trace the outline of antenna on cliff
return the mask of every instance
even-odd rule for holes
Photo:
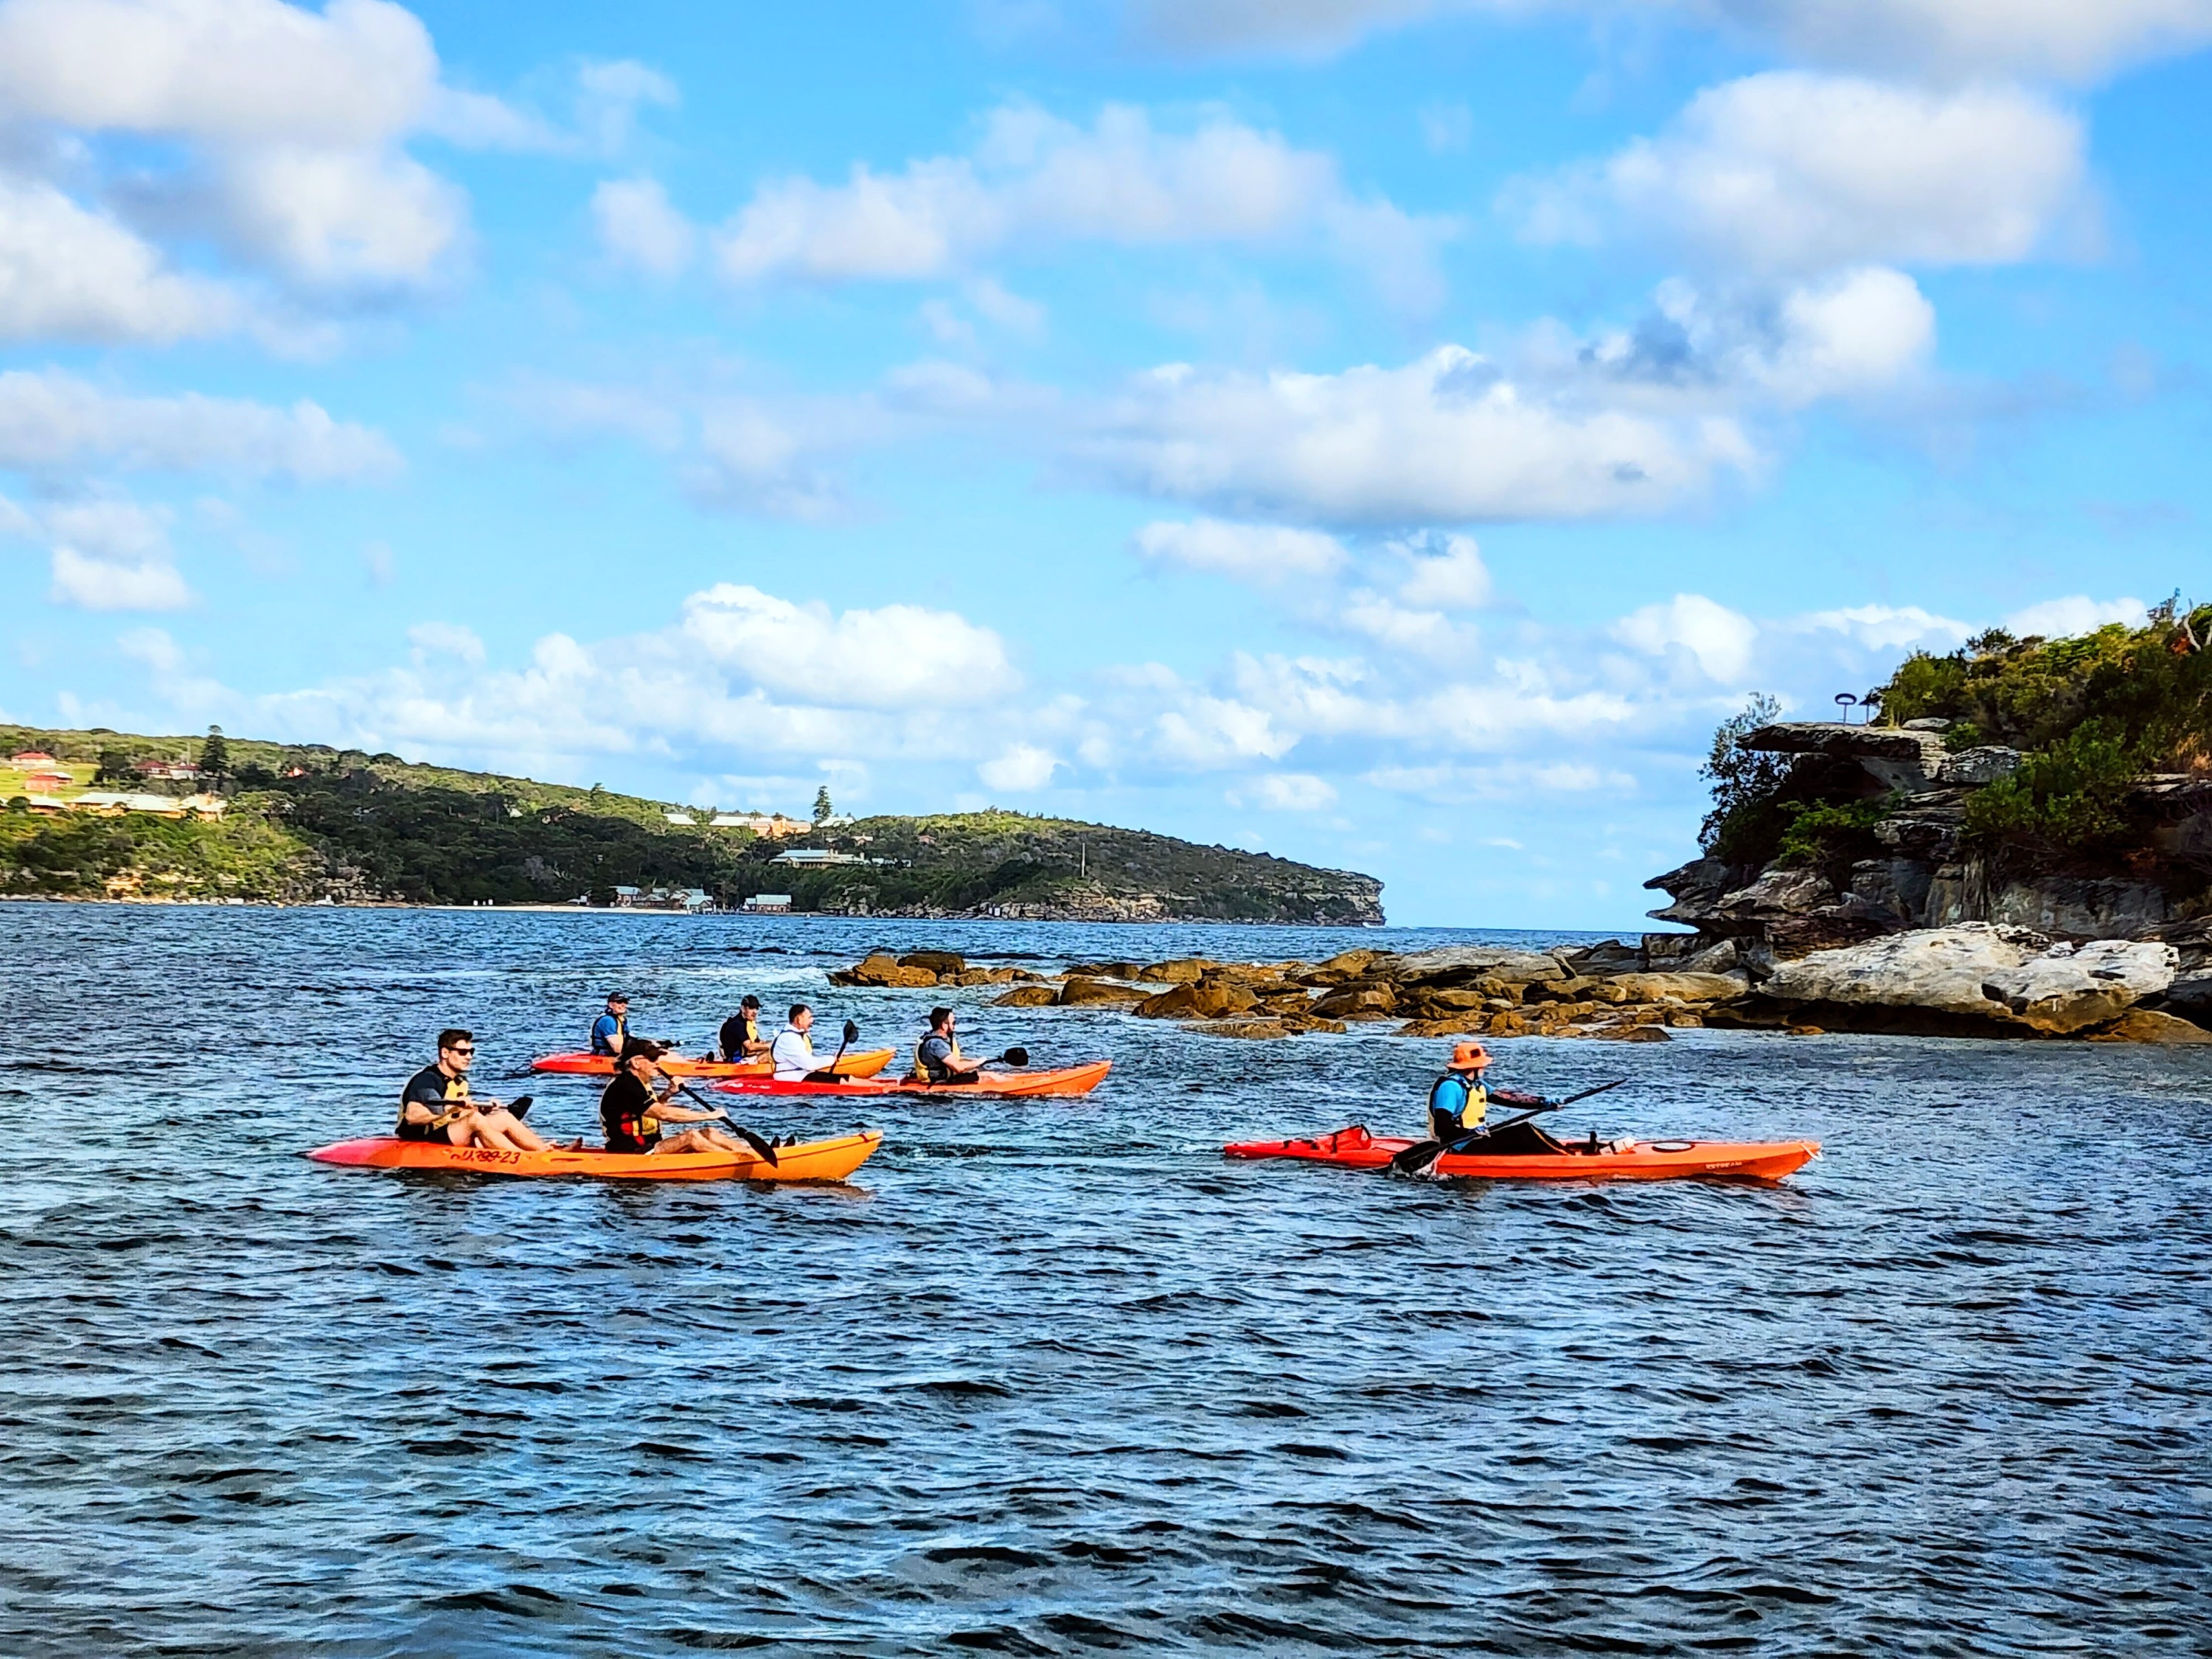
[[[1851,723],[1851,710],[1861,701],[1856,695],[1849,693],[1836,694],[1834,701],[1840,707],[1843,723],[1848,726]]]

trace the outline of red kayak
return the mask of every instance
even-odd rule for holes
[[[658,1062],[660,1070],[672,1077],[708,1079],[768,1078],[772,1072],[771,1062],[766,1058],[735,1062],[690,1060],[670,1054]],[[613,1073],[613,1057],[584,1053],[542,1055],[531,1062],[533,1072],[606,1076]],[[872,1077],[890,1064],[896,1051],[884,1048],[847,1053],[835,1060],[835,1069],[838,1075],[859,1078]]]
[[[1513,1143],[1532,1150],[1500,1154],[1448,1154],[1440,1160],[1434,1173],[1447,1177],[1551,1180],[1707,1178],[1778,1180],[1800,1169],[1820,1151],[1818,1141],[1740,1143],[1668,1139],[1646,1143],[1615,1141],[1590,1151],[1542,1135],[1531,1139],[1516,1134]],[[1418,1143],[1410,1137],[1373,1137],[1364,1126],[1354,1125],[1322,1136],[1288,1140],[1232,1144],[1224,1147],[1224,1156],[1241,1158],[1285,1158],[1366,1169],[1385,1168],[1393,1156]]]
[[[750,1096],[770,1095],[799,1095],[836,1097],[878,1097],[894,1095],[975,1095],[1066,1097],[1085,1095],[1095,1089],[1111,1069],[1111,1060],[1099,1060],[1073,1066],[1037,1071],[985,1071],[971,1083],[937,1084],[906,1078],[892,1079],[875,1078],[835,1083],[822,1083],[749,1077],[715,1084],[716,1091]]]

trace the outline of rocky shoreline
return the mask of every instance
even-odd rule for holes
[[[1079,964],[1058,975],[973,966],[952,951],[878,952],[830,977],[838,985],[884,988],[1005,988],[995,1006],[1120,1006],[1141,1017],[1175,1019],[1210,1036],[1266,1039],[1387,1022],[1406,1036],[1540,1036],[1638,1042],[1668,1041],[1669,1030],[1702,1027],[1770,1030],[1802,1036],[1838,1030],[1916,1035],[2187,1043],[2212,1042],[2212,971],[2182,972],[2181,952],[2166,942],[2106,940],[2076,945],[2014,927],[1969,922],[1807,954],[1758,978],[1741,966],[1722,966],[1711,950],[1683,958],[1681,934],[1538,951],[1467,946],[1400,954],[1355,949],[1322,962],[1231,963],[1202,958]]]

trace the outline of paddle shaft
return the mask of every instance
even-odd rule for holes
[[[1629,1079],[1624,1079],[1597,1085],[1557,1102],[1548,1102],[1498,1124],[1487,1125],[1447,1142],[1431,1139],[1417,1143],[1393,1157],[1390,1166],[1400,1172],[1412,1172],[1418,1167],[1428,1172],[1443,1155],[1459,1151],[1500,1131],[1528,1121],[1535,1117],[1623,1085]]]
[[[688,1096],[727,1124],[732,1131],[745,1140],[752,1150],[773,1166],[779,1161],[775,1149],[763,1137],[732,1120],[726,1109],[718,1106],[686,1084],[677,1084],[678,1091]]]

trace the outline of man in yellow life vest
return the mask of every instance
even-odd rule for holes
[[[626,994],[618,991],[608,994],[605,1011],[594,1022],[590,1033],[590,1052],[596,1056],[614,1058],[621,1055],[629,1036],[627,1023],[629,1000]]]
[[[1449,1143],[1480,1129],[1490,1101],[1522,1108],[1544,1104],[1542,1097],[1509,1091],[1489,1091],[1481,1079],[1492,1060],[1481,1042],[1470,1041],[1456,1043],[1445,1073],[1432,1085],[1428,1099],[1429,1139]]]
[[[412,1076],[404,1086],[400,1114],[394,1133],[402,1140],[445,1142],[458,1146],[477,1145],[504,1151],[544,1151],[548,1144],[496,1100],[471,1098],[467,1074],[476,1054],[472,1033],[456,1027],[440,1033],[437,1061]],[[517,1101],[516,1109],[526,1109],[527,1100]]]
[[[938,1006],[930,1011],[928,1030],[917,1048],[910,1079],[941,1085],[974,1084],[980,1073],[982,1063],[963,1057],[955,1034],[956,1016],[950,1007]]]

